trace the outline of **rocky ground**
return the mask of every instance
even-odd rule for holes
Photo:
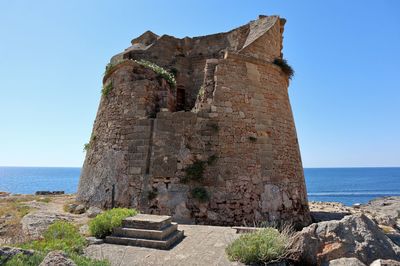
[[[4,195],[0,197],[0,245],[20,243],[32,239],[38,238],[47,228],[51,224],[57,220],[63,220],[71,222],[78,226],[83,234],[87,234],[87,223],[89,219],[86,214],[73,214],[65,211],[64,209],[66,205],[75,201],[75,195],[69,195],[42,196],[26,195]]]
[[[314,223],[297,233],[291,247],[292,253],[290,259],[279,265],[336,265],[400,265],[400,197],[387,197],[374,200],[364,205],[349,207],[339,203],[329,202],[310,202],[310,210]],[[188,260],[194,265],[204,265],[205,260],[210,265],[241,265],[228,261],[224,253],[225,247],[237,236],[235,228],[193,225],[181,225],[180,229],[184,229],[186,237],[181,243],[169,251],[160,251],[151,249],[119,246],[104,244],[89,245],[85,252],[87,256],[94,258],[108,258],[112,265],[150,265],[155,263],[161,265],[187,265]],[[96,215],[90,210],[86,211],[77,205],[73,204],[75,200],[75,195],[34,196],[30,195],[14,195],[0,194],[0,245],[12,244],[40,237],[41,233],[52,223],[56,220],[65,220],[76,224],[80,229],[82,234],[87,235],[87,224],[90,218]],[[0,253],[11,254],[19,251],[0,247]],[[55,259],[60,259],[58,254]],[[82,214],[69,213],[73,212]]]

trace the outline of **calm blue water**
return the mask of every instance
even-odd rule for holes
[[[70,168],[48,167],[0,167],[0,191],[4,191],[21,194],[32,194],[39,190],[60,191],[65,191],[65,193],[75,193],[77,190],[80,172],[80,168]]]
[[[350,205],[356,203],[365,203],[374,198],[385,196],[400,196],[400,167],[398,168],[306,168],[305,173],[309,200],[316,201],[335,201]],[[80,168],[54,168],[32,167],[0,167],[0,191],[6,191],[14,193],[30,194],[40,190],[63,190],[67,193],[76,193],[80,172]]]
[[[385,196],[400,196],[400,167],[394,168],[305,168],[305,172],[308,195],[310,201],[332,201],[341,202],[347,205],[351,205],[355,203],[365,203],[374,198]]]

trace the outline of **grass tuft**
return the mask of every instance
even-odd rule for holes
[[[40,264],[43,260],[46,254],[37,252],[32,255],[32,256],[20,254],[14,256],[3,265],[6,266],[35,266],[40,265]]]
[[[283,258],[286,254],[288,245],[290,242],[290,236],[286,233],[281,233],[276,229],[270,227],[250,233],[247,233],[242,235],[231,243],[225,250],[230,261],[238,261],[245,264],[263,264]]]
[[[290,81],[293,77],[295,72],[291,66],[288,63],[286,59],[278,58],[277,58],[273,61],[273,65],[274,64],[280,67],[282,71],[286,74]]]
[[[89,226],[89,230],[92,235],[98,238],[104,238],[108,235],[110,235],[115,227],[120,227],[124,218],[138,214],[138,211],[134,209],[120,208],[114,208],[97,215],[94,219],[90,221]]]

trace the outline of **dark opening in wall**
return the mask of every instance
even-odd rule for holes
[[[179,87],[177,88],[176,105],[176,111],[180,111],[185,110],[185,97],[186,97],[185,93],[185,89],[181,87]]]

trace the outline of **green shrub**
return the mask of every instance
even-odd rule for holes
[[[203,187],[196,187],[191,190],[192,197],[200,201],[201,202],[206,202],[209,198],[209,196],[207,190]]]
[[[31,256],[20,254],[14,256],[3,265],[5,266],[38,266],[43,260],[45,256],[45,254],[36,252]]]
[[[273,65],[274,64],[280,67],[282,71],[286,74],[289,79],[293,79],[291,78],[293,77],[295,72],[294,72],[293,68],[289,65],[286,59],[277,58],[273,61]]]
[[[57,221],[50,226],[43,235],[44,239],[32,241],[21,245],[22,248],[31,249],[47,252],[54,250],[60,250],[64,251],[68,253],[75,252],[80,253],[86,245],[86,241],[79,233],[78,229],[73,225],[65,221]]]
[[[114,227],[118,227],[122,225],[122,219],[138,214],[138,211],[134,209],[120,208],[114,208],[96,216],[93,220],[90,221],[89,226],[89,230],[92,235],[98,238],[104,238],[112,233]]]
[[[78,229],[73,225],[65,221],[56,221],[44,232],[42,240],[37,240],[25,243],[19,246],[25,249],[32,249],[36,251],[33,256],[19,255],[14,257],[5,264],[11,266],[35,266],[39,265],[47,253],[54,250],[60,250],[66,252],[67,256],[71,258],[78,266],[106,266],[110,264],[104,260],[100,261],[84,257],[80,255],[87,243],[85,239],[79,233]]]
[[[113,88],[113,86],[112,82],[107,83],[109,84],[103,85],[102,91],[101,91],[103,96],[107,96]]]
[[[228,256],[231,261],[239,261],[246,264],[260,263],[261,264],[271,261],[280,259],[285,255],[289,241],[289,235],[282,233],[275,229],[270,227],[268,228],[262,229],[252,233],[243,234],[237,239],[232,242],[225,250]]]
[[[136,63],[152,70],[156,73],[161,77],[165,79],[170,85],[171,87],[175,88],[176,86],[176,82],[175,77],[174,75],[158,65],[143,59],[139,59],[141,60],[134,60]]]

